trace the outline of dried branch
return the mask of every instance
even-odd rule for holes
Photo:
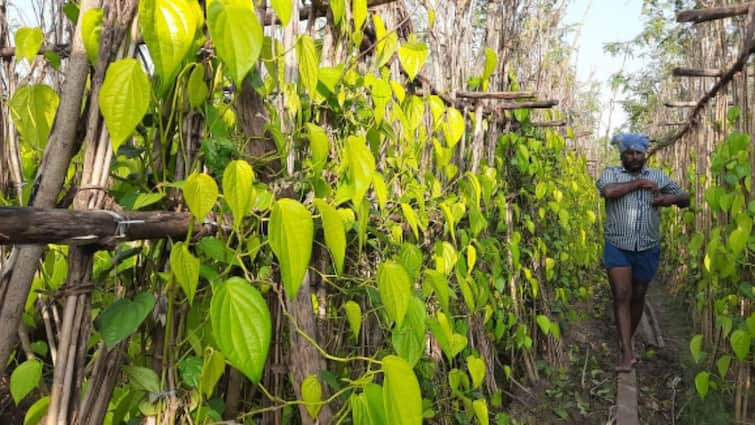
[[[743,15],[748,14],[749,8],[755,5],[755,3],[745,3],[739,5],[689,10],[680,12],[677,15],[677,22],[691,22],[695,24],[708,21]]]

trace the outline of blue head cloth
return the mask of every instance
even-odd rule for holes
[[[612,138],[612,143],[617,145],[621,153],[622,153],[629,149],[645,153],[648,148],[650,139],[647,135],[631,133],[619,133]]]

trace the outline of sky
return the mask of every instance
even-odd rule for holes
[[[642,25],[641,12],[642,0],[571,0],[565,23],[570,24],[581,24],[577,45],[579,49],[576,61],[577,76],[580,82],[601,81],[601,102],[606,112],[602,114],[599,135],[612,134],[614,130],[624,124],[627,118],[619,104],[614,104],[611,122],[611,128],[607,129],[608,113],[611,103],[612,92],[608,84],[610,76],[623,68],[629,71],[639,69],[643,64],[637,60],[629,59],[624,63],[623,57],[613,57],[602,50],[605,43],[631,40],[640,33]],[[622,100],[622,95],[619,91],[615,100]]]

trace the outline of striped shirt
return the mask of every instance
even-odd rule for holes
[[[659,207],[652,206],[654,195],[650,190],[640,189],[628,193],[617,199],[605,199],[606,217],[604,235],[606,241],[621,249],[633,251],[641,251],[655,247],[660,244],[660,237],[659,226],[660,220]],[[631,174],[621,166],[613,166],[605,169],[596,184],[601,193],[606,186],[610,184],[628,182],[638,178],[642,178],[656,183],[661,193],[675,195],[683,193],[681,187],[673,181],[661,170],[644,166],[636,177]]]

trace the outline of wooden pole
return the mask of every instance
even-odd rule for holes
[[[695,101],[667,101],[663,103],[665,107],[674,108],[693,108],[697,106],[697,102]]]
[[[455,95],[457,98],[474,99],[494,99],[513,100],[534,98],[536,95],[534,91],[514,91],[492,92],[478,92],[460,91],[456,91]]]
[[[683,11],[677,14],[677,22],[691,22],[695,24],[708,21],[743,15],[747,14],[749,10],[755,3],[750,2],[738,5],[722,7],[716,7]]]
[[[700,69],[694,68],[677,67],[672,70],[672,75],[678,77],[721,77],[722,73],[721,70],[713,68],[704,68]]]

